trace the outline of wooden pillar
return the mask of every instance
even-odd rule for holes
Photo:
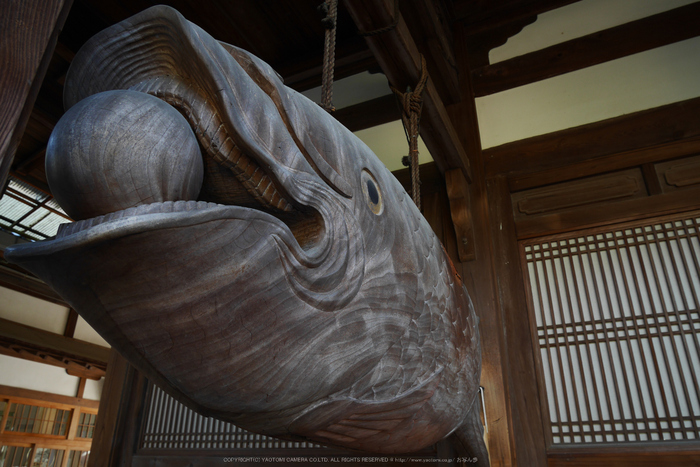
[[[60,33],[71,6],[73,0],[3,0],[0,4],[0,41],[3,45],[0,49],[0,59],[3,69],[0,75],[0,190],[4,190],[6,179],[16,150],[28,120]]]
[[[88,467],[114,467],[131,465],[133,455],[137,447],[140,424],[141,411],[147,387],[147,380],[143,375],[135,370],[119,353],[112,349],[108,364],[96,422],[91,452],[88,463]]]
[[[455,44],[454,50],[458,63],[462,101],[446,108],[470,160],[473,177],[468,189],[470,215],[473,222],[473,234],[474,260],[461,263],[458,268],[471,295],[480,319],[480,328],[482,343],[482,370],[481,383],[485,390],[486,415],[488,419],[487,445],[492,466],[516,466],[530,467],[545,466],[547,462],[528,322],[526,305],[509,194],[502,179],[494,186],[487,185],[473,90],[470,76],[465,31],[460,25],[454,32]]]
[[[490,210],[490,229],[494,250],[494,271],[497,282],[498,305],[502,320],[504,343],[503,365],[508,387],[513,448],[518,466],[546,466],[547,460],[544,427],[540,407],[541,403],[537,383],[535,357],[532,342],[533,336],[528,315],[526,295],[509,187],[505,176],[498,176],[488,180],[487,187]]]

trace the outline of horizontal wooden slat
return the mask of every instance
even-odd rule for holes
[[[685,6],[562,43],[537,51],[473,70],[472,74],[475,97],[492,94],[552,77],[694,37],[700,35],[700,2]]]
[[[669,466],[684,467],[697,466],[700,458],[700,448],[697,442],[661,443],[646,442],[623,445],[611,446],[595,446],[575,448],[569,447],[553,447],[548,450],[548,467],[588,467],[592,465],[604,467],[652,467]]]
[[[515,192],[536,187],[565,181],[597,174],[603,172],[608,172],[661,161],[674,159],[691,154],[700,153],[700,138],[691,138],[689,139],[622,152],[604,157],[588,160],[562,167],[556,167],[552,169],[518,175],[509,176],[509,186],[512,192]]]
[[[70,449],[68,450],[90,451],[92,443],[91,439],[85,440],[79,439],[71,440],[67,440],[63,438],[52,438],[27,434],[9,434],[6,432],[0,435],[0,445],[11,446],[30,447],[35,444],[39,448],[57,449],[61,450]]]

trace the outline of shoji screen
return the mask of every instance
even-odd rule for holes
[[[549,442],[554,445],[622,442],[699,440],[700,436],[700,319],[698,307],[700,292],[700,212],[646,222],[523,241],[521,245],[529,294],[529,310],[539,367],[539,379],[545,420],[550,420]]]

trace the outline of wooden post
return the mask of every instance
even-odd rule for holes
[[[454,31],[455,45],[455,54],[460,72],[460,82],[462,101],[447,108],[448,113],[470,159],[474,179],[465,189],[470,200],[470,213],[473,220],[473,246],[476,253],[474,261],[463,262],[457,266],[472,298],[478,316],[482,350],[482,364],[481,385],[484,391],[488,429],[486,441],[492,467],[516,465],[512,442],[509,407],[509,397],[505,371],[503,341],[503,326],[498,308],[497,281],[493,263],[494,252],[490,229],[490,217],[484,172],[484,166],[474,99],[470,80],[464,27],[460,26]]]
[[[91,452],[88,462],[88,467],[114,467],[130,465],[134,453],[137,447],[141,411],[147,386],[147,379],[134,369],[119,353],[112,349],[108,364],[96,422]]]
[[[25,128],[55,47],[60,32],[72,4],[72,0],[4,0],[0,7],[0,42],[3,46],[0,50],[0,61],[3,65],[3,71],[0,75],[0,190],[4,190],[5,184],[15,152]]]
[[[510,421],[514,452],[518,466],[547,466],[547,460],[544,430],[540,407],[541,403],[537,383],[535,360],[525,291],[510,194],[506,177],[498,176],[487,181],[491,221],[490,226],[494,250],[494,270],[497,280],[498,304],[503,326],[504,346],[504,372],[509,390]]]

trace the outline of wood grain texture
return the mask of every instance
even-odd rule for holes
[[[623,154],[634,158],[634,151],[678,142],[680,140],[697,141],[700,136],[700,97],[689,100],[552,133],[534,137],[485,150],[486,164],[486,172],[489,176],[498,174],[509,173],[513,176],[522,176],[539,172],[566,168],[570,174],[577,174],[573,169],[581,164],[597,164],[599,168],[605,165],[609,156]],[[656,157],[664,157],[663,151]]]
[[[471,180],[470,163],[447,113],[443,102],[433,82],[429,79],[422,96],[423,102],[420,133],[428,148],[442,171],[454,168],[463,169],[466,179]],[[398,89],[403,90],[408,86],[415,87],[421,72],[420,52],[404,20],[400,16],[396,28],[383,34],[365,37],[369,46],[390,82]],[[371,31],[393,23],[393,3],[382,0],[345,1],[345,5],[360,31]]]
[[[469,297],[435,234],[395,178],[366,146],[315,104],[285,87],[270,66],[242,50],[221,44],[169,7],[154,7],[96,35],[76,56],[66,81],[66,105],[71,108],[90,96],[123,88],[159,97],[185,115],[196,134],[206,162],[222,167],[209,181],[208,198],[147,203],[111,213],[108,207],[94,217],[64,226],[54,240],[13,249],[5,255],[43,278],[132,364],[181,401],[202,412],[259,433],[383,453],[412,452],[433,444],[465,423],[472,432],[479,424],[473,406],[479,385],[480,355],[477,319]],[[95,131],[87,149],[99,153],[111,135]],[[129,171],[118,165],[103,175],[128,183]],[[241,206],[229,187],[240,186],[250,195]],[[119,141],[128,148],[141,148],[135,135]],[[483,439],[471,437],[473,452],[483,452]]]
[[[597,206],[574,208],[560,212],[517,220],[516,224],[518,238],[521,239],[571,231],[578,229],[607,225],[649,217],[676,213],[696,209],[700,206],[700,188],[695,187],[648,197],[628,199],[602,206]]]
[[[111,350],[107,372],[101,395],[98,413],[96,420],[90,456],[88,460],[88,467],[116,467],[132,465],[132,458],[135,451],[138,435],[138,419],[146,392],[147,386],[147,381],[143,375],[138,372],[115,350]]]
[[[497,279],[498,305],[502,318],[508,372],[507,376],[510,398],[510,413],[512,429],[517,439],[517,465],[545,465],[546,459],[544,425],[540,408],[541,401],[537,383],[534,348],[532,341],[533,330],[527,328],[529,322],[526,304],[526,294],[521,274],[522,267],[519,261],[519,251],[516,235],[516,225],[513,219],[509,191],[505,177],[501,176],[487,181],[491,219],[491,237],[494,244],[494,268]]]
[[[662,183],[661,188],[664,192],[685,188],[700,184],[700,156],[692,156],[667,162],[656,164],[655,168]]]
[[[629,198],[646,196],[645,183],[641,172],[638,168],[624,171],[606,174],[519,192],[512,195],[516,219],[528,216],[564,210],[570,208],[578,207]]]
[[[678,443],[672,446],[662,443],[649,442],[641,444],[625,446],[621,444],[614,446],[580,447],[553,447],[550,451],[548,459],[548,467],[581,467],[593,465],[611,467],[655,467],[662,466],[697,467],[700,463],[700,450],[696,442]]]
[[[3,71],[0,75],[0,186],[4,188],[16,148],[23,133],[47,68],[61,28],[67,16],[73,0],[30,1],[16,0],[8,0],[0,5],[0,42],[4,45],[0,50],[0,61],[3,65]]]

